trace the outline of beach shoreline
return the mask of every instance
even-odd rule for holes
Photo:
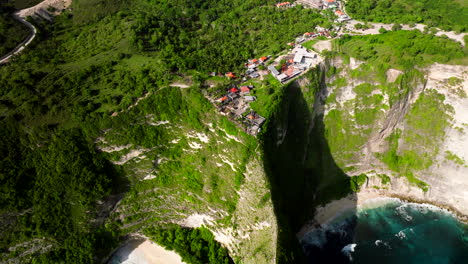
[[[168,250],[145,237],[143,236],[136,238],[132,238],[117,249],[106,263],[111,264],[127,264],[136,263],[159,264],[186,264],[182,260],[181,256],[174,251]]]
[[[296,235],[298,239],[303,238],[306,234],[315,230],[326,226],[334,220],[347,214],[356,214],[363,210],[367,210],[383,206],[386,204],[395,202],[412,205],[422,206],[432,210],[439,210],[452,216],[462,223],[468,225],[468,217],[450,206],[443,204],[438,204],[432,201],[419,199],[412,197],[393,193],[389,193],[381,190],[373,190],[365,189],[357,193],[351,194],[341,199],[332,201],[326,205],[318,207],[313,220],[304,225]]]

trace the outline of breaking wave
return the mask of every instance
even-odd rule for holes
[[[307,257],[308,263],[382,263],[422,263],[426,264],[445,263],[465,263],[468,258],[468,227],[460,222],[448,211],[431,205],[411,203],[407,203],[393,199],[380,199],[370,204],[366,204],[364,208],[359,208],[355,214],[335,220],[311,231],[304,235],[300,241]]]

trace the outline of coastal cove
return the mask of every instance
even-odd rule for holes
[[[378,197],[366,196],[367,200],[361,199],[356,212],[346,206],[346,200],[335,201],[325,207],[330,211],[339,204],[343,206],[339,212],[330,218],[326,219],[317,219],[325,221],[306,231],[299,237],[309,263],[313,263],[331,259],[335,263],[374,263],[378,261],[382,263],[416,263],[464,263],[468,254],[468,224],[458,221],[460,217],[446,209],[425,203],[417,203],[392,197]]]
[[[444,211],[449,214],[450,214],[460,222],[468,225],[468,217],[453,207],[444,203],[436,203],[429,200],[425,200],[399,194],[380,192],[373,190],[364,190],[355,195],[349,195],[339,200],[332,201],[329,203],[318,208],[313,220],[308,223],[298,232],[297,236],[301,237],[306,233],[321,225],[326,224],[350,212],[356,213],[363,209],[369,209],[374,203],[374,207],[378,207],[378,202],[385,200],[397,200],[403,203],[408,203],[437,208]]]

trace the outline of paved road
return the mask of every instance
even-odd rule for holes
[[[24,18],[20,17],[15,13],[13,16],[16,20],[23,24],[27,26],[30,31],[30,33],[26,39],[22,42],[14,49],[10,52],[0,58],[0,65],[3,64],[7,63],[11,58],[13,56],[19,53],[27,46],[32,42],[35,37],[37,33],[37,31],[35,27]]]

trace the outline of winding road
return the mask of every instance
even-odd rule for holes
[[[35,38],[37,33],[37,29],[30,23],[25,19],[29,16],[36,16],[44,18],[49,20],[53,16],[58,15],[64,10],[69,7],[73,0],[45,0],[34,6],[20,10],[13,14],[14,19],[27,26],[30,32],[30,34],[14,49],[10,52],[0,57],[0,65],[7,63],[14,56],[18,54],[24,50]],[[51,6],[53,11],[48,11]]]
[[[24,40],[14,49],[10,52],[0,58],[0,65],[3,64],[7,63],[13,56],[19,53],[27,46],[32,42],[35,37],[37,33],[37,29],[23,17],[18,16],[18,13],[15,13],[13,16],[16,20],[23,24],[27,26],[30,31],[30,33],[25,40]]]

